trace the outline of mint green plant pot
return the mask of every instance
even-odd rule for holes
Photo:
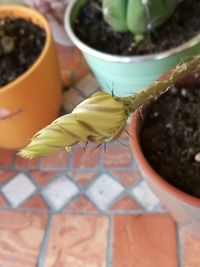
[[[147,87],[165,72],[174,67],[185,60],[189,57],[200,54],[200,33],[194,38],[179,46],[170,50],[160,53],[143,56],[124,56],[112,55],[98,51],[88,46],[79,39],[75,34],[73,30],[72,23],[80,8],[87,0],[72,0],[68,6],[65,15],[65,28],[69,36],[75,44],[82,52],[89,66],[99,82],[103,90],[109,92],[113,89],[114,95],[123,97],[137,93]]]

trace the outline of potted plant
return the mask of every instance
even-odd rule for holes
[[[113,87],[115,95],[120,96],[127,96],[140,91],[145,88],[169,69],[191,56],[199,53],[200,49],[199,19],[199,2],[187,0],[182,1],[176,0],[163,0],[159,1],[155,0],[128,0],[124,1],[118,0],[72,0],[69,4],[65,16],[65,27],[68,34],[77,47],[81,49],[88,63],[96,77],[105,91],[111,91]]]
[[[139,110],[133,118],[130,127],[129,136],[130,134],[133,152],[144,177],[148,182],[154,191],[160,198],[178,222],[196,224],[200,225],[200,198],[191,196],[172,185],[159,175],[148,162],[143,153],[140,143],[141,131],[141,127],[145,122],[144,118],[149,112],[145,112],[146,104],[150,107],[154,106],[155,100],[160,98],[164,99],[160,106],[163,107],[165,101],[165,92],[176,83],[181,81],[191,73],[197,70],[200,72],[200,57],[195,57],[192,61],[186,62],[167,73],[159,80],[155,81],[148,89],[132,96],[128,97],[120,98],[105,92],[98,92],[91,97],[85,100],[75,108],[71,114],[64,115],[37,133],[33,138],[29,145],[21,150],[19,154],[26,158],[32,158],[40,156],[48,156],[63,148],[67,148],[67,151],[71,151],[71,147],[76,144],[87,147],[87,142],[90,141],[97,143],[105,144],[117,140],[125,128],[128,117],[132,113]],[[198,151],[200,148],[199,136],[197,132],[195,139],[199,141],[199,147],[195,148],[193,152],[193,157],[198,163],[199,172],[200,170],[200,154]],[[175,110],[176,106],[174,105],[173,98],[178,101],[177,95],[173,95],[168,101],[170,106],[167,110]],[[159,137],[158,133],[155,137],[155,128],[154,131],[147,141],[147,153],[148,151],[148,143],[149,139],[154,140],[154,144]],[[169,147],[161,142],[161,150],[168,152]],[[196,101],[200,101],[200,95],[198,99],[193,98],[194,106],[199,106]],[[174,144],[173,138],[169,138],[168,143]],[[167,128],[163,131],[169,131],[170,126],[168,122]],[[153,110],[153,115],[156,119],[158,115]],[[183,88],[183,98],[187,95]],[[199,116],[195,113],[194,119]],[[165,114],[165,118],[168,119],[168,114]],[[179,115],[181,111],[182,105],[179,109]],[[164,121],[163,117],[158,121]],[[187,177],[191,181],[193,177]],[[194,127],[200,129],[199,125]],[[194,91],[199,94],[199,90]],[[146,134],[148,138],[148,128]],[[156,151],[158,156],[160,151]],[[164,169],[168,169],[167,164]],[[198,180],[198,189],[200,185]],[[173,145],[170,149],[173,150]]]
[[[48,23],[44,17],[38,12],[27,7],[14,5],[2,5],[0,8],[0,100],[0,147],[7,148],[19,148],[25,146],[33,135],[40,129],[55,119],[59,112],[61,99],[61,82],[54,44]]]
[[[137,112],[133,115],[129,128],[129,133],[135,138],[131,138],[131,145],[134,156],[140,171],[152,190],[160,199],[165,206],[178,223],[187,225],[190,230],[199,233],[200,221],[200,141],[198,133],[200,129],[199,113],[200,95],[200,64],[199,70],[191,76],[186,77],[183,81],[180,81],[167,92],[158,99],[143,109],[141,113]]]

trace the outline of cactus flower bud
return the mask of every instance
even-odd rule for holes
[[[65,115],[57,119],[51,124],[37,133],[33,138],[30,144],[25,148],[20,151],[20,155],[27,158],[32,158],[38,156],[48,156],[65,147],[69,151],[74,144],[81,143],[88,141],[104,143],[110,142],[118,138],[124,130],[127,119],[127,115],[125,112],[124,103],[120,100],[107,93],[102,92],[98,92],[78,105],[71,114]]]

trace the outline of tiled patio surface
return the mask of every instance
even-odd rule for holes
[[[138,170],[130,150],[129,137],[125,132],[120,139],[120,143],[116,142],[107,146],[106,152],[101,146],[96,150],[94,145],[89,144],[85,152],[81,147],[76,146],[70,156],[64,150],[53,156],[29,161],[23,159],[16,155],[16,151],[0,149],[0,267],[136,267],[200,267],[200,240],[189,233],[187,228],[178,227],[162,206],[157,198],[149,189],[146,183],[142,178]],[[63,80],[66,85],[72,85],[77,78],[81,79],[89,72],[80,54],[75,48],[65,49],[59,48],[60,63],[62,67]]]

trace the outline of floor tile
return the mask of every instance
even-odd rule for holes
[[[44,236],[46,226],[47,222],[47,216],[39,214],[8,212],[0,212],[1,221],[0,219],[0,267],[36,267],[39,253],[40,249]]]
[[[41,163],[42,168],[47,169],[62,169],[67,167],[68,155],[66,150],[62,150],[51,156],[42,158]]]
[[[83,55],[79,49],[75,48],[75,55],[69,64],[70,65],[72,70],[75,74],[75,81],[78,81],[82,79],[90,73],[89,70],[88,64],[87,63],[83,56]]]
[[[65,46],[58,44],[56,44],[56,49],[58,58],[60,57],[62,58],[65,54],[65,56],[70,55],[72,55],[74,50],[74,47],[70,46]]]
[[[121,171],[119,172],[113,172],[113,173],[120,181],[125,187],[128,187],[132,185],[132,184],[140,179],[140,176],[138,172],[136,171],[132,172],[134,171],[129,172]]]
[[[0,207],[7,207],[8,205],[8,204],[5,199],[2,195],[1,193],[0,195]]]
[[[81,66],[82,62],[84,61],[83,56],[83,55],[79,49],[75,47],[71,48],[73,49],[73,53],[68,55],[68,61],[62,63],[68,64],[66,65],[72,70],[76,72],[78,71],[78,67]]]
[[[34,196],[27,200],[21,207],[22,208],[29,209],[42,210],[46,210],[47,212],[48,208],[44,201],[40,195],[34,195]]]
[[[180,238],[182,247],[183,255],[183,260],[182,258],[183,263],[183,267],[199,267],[200,265],[200,233],[192,233],[186,228],[188,227],[183,227],[180,231]]]
[[[7,171],[1,170],[0,171],[0,184],[2,184],[9,180],[10,178],[16,175],[16,172],[14,171],[9,171],[5,170]]]
[[[6,167],[12,165],[14,160],[15,155],[15,151],[13,150],[1,149],[0,147],[0,167]]]
[[[62,106],[65,112],[67,113],[71,113],[74,108],[80,103],[84,100],[84,99],[83,95],[74,88],[73,87],[64,92],[62,100]]]
[[[65,91],[63,95],[62,106],[67,113],[69,113],[80,103],[85,99],[90,96],[96,92],[99,85],[93,75],[89,74],[80,81],[81,82],[76,83],[76,85],[71,87],[66,91]]]
[[[127,128],[126,131],[123,132],[121,136],[120,136],[118,140],[121,142],[125,142],[129,141],[129,137],[130,138],[127,132],[128,130]]]
[[[49,246],[47,256],[45,267],[105,267],[106,265],[107,235],[108,237],[108,218],[99,216],[71,216],[57,215],[53,217],[52,230],[50,236]]]
[[[159,206],[160,201],[159,200],[155,195],[150,189],[146,182],[144,181],[142,181],[133,188],[132,193],[132,194],[134,197],[138,202],[140,204],[145,208],[148,210],[153,210],[158,204]]]
[[[26,169],[30,170],[37,169],[39,168],[40,160],[39,158],[31,159],[32,160],[21,158],[23,157],[17,156],[16,159],[15,163],[16,167],[17,168],[22,170]]]
[[[96,180],[95,182],[88,187],[87,192],[86,192],[88,197],[102,210],[104,210],[108,209],[111,204],[115,199],[117,197],[124,191],[124,187],[110,176],[105,173],[106,174],[101,174]]]
[[[78,70],[79,71],[74,71],[73,73],[75,77],[75,81],[79,81],[83,79],[84,77],[90,73],[88,66],[83,58],[81,62],[80,61],[80,66]]]
[[[68,52],[62,53],[59,57],[59,63],[61,71],[62,80],[64,85],[67,86],[69,86],[76,82],[77,80],[81,80],[84,77],[89,73],[89,69],[87,64],[83,57],[82,53],[76,48],[72,47],[74,48],[67,48],[70,49],[71,54]]]
[[[100,149],[98,149],[91,151],[91,149],[89,148],[84,149],[80,147],[76,147],[73,152],[72,158],[73,160],[73,168],[93,168],[98,167],[100,156]]]
[[[25,174],[21,173],[20,173],[16,176],[4,186],[2,187],[2,191],[4,195],[9,201],[12,205],[13,207],[17,207],[24,201],[29,197],[36,191],[36,187],[32,182]]]
[[[114,232],[113,255],[113,267],[178,267],[177,261],[176,246],[176,237],[175,224],[169,216],[165,215],[115,215],[114,218]]]
[[[60,65],[61,65],[63,69],[61,71],[61,77],[62,83],[65,88],[67,88],[71,85],[73,84],[75,79],[73,78],[73,74],[72,70],[67,68],[67,66],[65,66],[61,61]],[[66,61],[68,59],[61,59]]]
[[[92,74],[88,74],[90,75],[85,76],[81,81],[76,84],[76,88],[81,92],[87,97],[89,97],[97,91],[97,88],[101,87],[100,86],[96,79],[95,78]]]
[[[34,180],[37,184],[39,186],[43,186],[56,176],[58,176],[59,173],[58,172],[48,171],[50,172],[46,171],[34,171],[30,172],[30,175]]]
[[[104,164],[103,162],[104,167],[109,168],[127,168],[131,167],[132,159],[131,153],[129,147],[125,147],[122,145],[118,144],[116,145],[114,144],[110,146],[107,146],[106,151],[106,155],[104,158]]]
[[[130,210],[140,209],[140,207],[133,199],[128,196],[125,196],[112,206],[111,210],[117,211],[118,209],[118,211],[123,210],[125,211]]]
[[[80,186],[84,186],[87,185],[88,182],[92,181],[92,180],[96,175],[97,177],[97,173],[95,172],[71,172],[73,173],[68,173],[68,175],[72,177],[73,180],[77,182]]]
[[[78,194],[79,190],[77,186],[74,183],[64,176],[61,176],[47,185],[42,191],[42,194],[44,198],[48,201],[53,209],[57,211],[64,207],[70,200]]]
[[[88,199],[84,196],[80,196],[77,198],[65,208],[65,211],[68,212],[82,212],[97,211],[97,208],[91,203],[89,199]]]
[[[130,147],[130,135],[124,131],[117,142],[96,149],[97,145],[89,142],[86,151],[78,145],[73,148],[73,154],[69,155],[63,150],[52,156],[39,159],[27,160],[15,155],[17,151],[0,149],[0,267],[153,267],[200,267],[200,238],[197,237],[198,231],[193,234],[189,233],[187,228],[181,228],[178,236],[173,220],[162,210],[162,205],[143,180],[136,166]],[[82,54],[75,46],[66,47],[58,45],[57,49],[63,85],[63,93],[62,112],[69,111],[82,100],[94,92],[98,86],[95,79],[89,73],[89,68]],[[38,258],[46,229],[48,218],[47,214],[51,214],[52,218],[48,239],[47,254],[42,257],[41,265],[38,265]],[[112,218],[112,227],[109,227],[109,218]],[[177,252],[178,244],[181,249]],[[179,264],[177,258],[181,257]],[[78,98],[76,91],[80,94]],[[103,212],[107,216],[102,216]],[[108,231],[112,229],[112,234]]]

